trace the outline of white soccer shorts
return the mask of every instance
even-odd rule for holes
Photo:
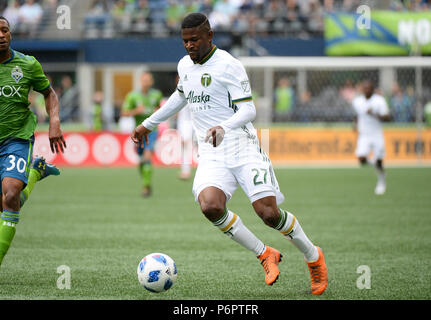
[[[195,197],[195,201],[198,201],[198,197],[201,191],[208,187],[212,186],[222,190],[226,196],[226,201],[229,201],[239,184],[249,199],[251,203],[264,197],[271,196],[275,196],[278,205],[284,201],[284,196],[281,192],[271,164],[270,162],[262,161],[254,161],[235,167],[228,167],[221,161],[201,160],[198,165],[193,184],[193,192]]]
[[[385,144],[383,135],[370,136],[364,135],[359,135],[357,143],[356,151],[355,153],[357,157],[367,157],[372,151],[374,160],[383,159],[385,155]]]

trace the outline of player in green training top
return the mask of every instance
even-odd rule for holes
[[[124,101],[121,116],[132,116],[135,118],[136,126],[140,124],[156,110],[160,107],[160,103],[163,97],[162,92],[153,88],[154,81],[151,73],[146,72],[141,75],[141,86],[140,90],[128,93]],[[138,146],[137,150],[139,157],[139,170],[142,180],[142,196],[146,197],[150,196],[152,191],[151,184],[152,171],[153,171],[151,160],[157,136],[157,130],[153,130],[148,137],[149,139],[148,144],[144,143],[144,147]]]
[[[34,132],[37,122],[35,114],[29,108],[28,96],[31,89],[43,94],[49,119],[49,139],[52,152],[63,152],[66,145],[60,127],[58,99],[39,63],[34,57],[24,55],[10,48],[11,35],[9,23],[5,18],[0,16],[0,170],[1,180],[0,191],[1,197],[0,238],[0,266],[10,246],[16,231],[16,225],[19,221],[19,214],[22,206],[28,198],[36,182],[50,175],[59,175],[59,170],[55,167],[46,163],[43,158],[33,158],[32,154],[34,141]]]

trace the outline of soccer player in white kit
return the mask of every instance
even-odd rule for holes
[[[213,33],[206,16],[199,13],[192,13],[183,18],[181,33],[184,46],[188,54],[179,61],[178,66],[179,80],[176,91],[172,94],[164,106],[135,128],[131,138],[136,143],[140,143],[156,125],[185,107],[190,108],[194,130],[198,141],[199,161],[193,184],[193,192],[203,214],[226,235],[247,249],[253,252],[261,262],[265,272],[265,282],[271,286],[279,277],[278,265],[282,256],[279,251],[265,244],[248,229],[237,214],[228,209],[226,205],[239,184],[250,200],[255,211],[264,223],[280,232],[302,252],[310,272],[312,294],[322,294],[328,283],[327,268],[322,250],[314,245],[305,234],[298,221],[291,213],[277,206],[285,199],[279,188],[270,160],[260,148],[256,131],[251,122],[255,118],[256,112],[251,95],[251,89],[247,74],[242,64],[228,53],[212,44]]]
[[[362,85],[363,94],[355,98],[352,103],[354,109],[356,113],[355,122],[358,133],[357,145],[355,153],[359,160],[361,165],[369,164],[367,158],[372,151],[373,157],[377,175],[377,184],[375,188],[375,194],[380,195],[384,194],[386,190],[386,182],[383,161],[385,154],[385,145],[382,125],[382,121],[390,121],[389,109],[384,97],[374,92],[375,88],[371,81],[367,80]]]

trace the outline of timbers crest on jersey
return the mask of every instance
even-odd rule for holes
[[[211,84],[211,75],[207,73],[204,73],[201,78],[201,82],[202,86],[207,87]]]
[[[20,67],[19,66],[15,66],[12,70],[11,74],[12,78],[16,81],[17,84],[23,77],[23,73]]]

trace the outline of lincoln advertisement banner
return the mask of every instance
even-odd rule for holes
[[[351,129],[273,128],[271,129],[258,129],[262,147],[268,154],[274,166],[295,165],[334,165],[356,165],[357,161],[354,154],[356,146],[356,134]],[[48,134],[40,131],[37,135],[33,154],[44,156],[47,160],[59,166],[86,167],[126,167],[135,166],[139,160],[129,134],[110,132],[68,132],[64,134],[67,144],[67,148],[64,154],[57,155],[52,153],[49,146]],[[388,129],[384,130],[386,145],[386,163],[394,165],[404,165],[431,164],[431,129],[424,130],[419,133],[416,129]],[[195,167],[198,161],[196,144],[189,154],[185,156],[179,133],[174,129],[167,129],[160,132],[156,144],[154,158],[154,163],[159,166],[179,166],[182,161],[187,161]]]
[[[408,55],[413,52],[427,55],[431,54],[431,12],[403,12],[371,10],[366,6],[359,6],[357,13],[329,13],[325,15],[325,28],[324,33],[326,54],[332,56],[341,56],[346,55],[351,56],[360,55],[383,56],[397,56]]]

